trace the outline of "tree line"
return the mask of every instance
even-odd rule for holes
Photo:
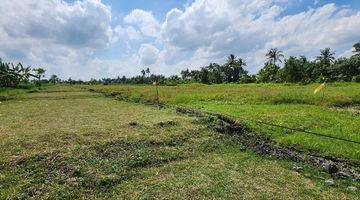
[[[313,82],[330,82],[335,81],[356,82],[360,82],[360,42],[353,45],[353,55],[349,58],[342,57],[335,60],[335,54],[330,48],[326,48],[320,51],[320,55],[311,61],[304,56],[297,57],[291,56],[285,59],[283,52],[275,48],[269,50],[265,55],[267,60],[257,74],[251,74],[245,69],[246,65],[245,60],[234,55],[229,56],[224,64],[211,63],[207,66],[202,67],[198,70],[190,70],[188,69],[181,71],[180,76],[174,75],[166,78],[165,76],[151,74],[149,68],[142,70],[140,75],[134,77],[128,78],[124,76],[111,79],[110,78],[99,80],[92,79],[91,83],[99,83],[110,84],[114,83],[147,84],[155,81],[167,85],[174,85],[180,83],[188,83],[192,82],[208,84],[233,83],[301,83],[305,84]],[[283,63],[283,67],[280,67],[279,63]]]
[[[283,52],[275,48],[269,50],[266,54],[267,61],[257,74],[250,75],[244,68],[246,66],[246,62],[241,58],[231,55],[228,57],[226,63],[222,65],[216,63],[212,63],[207,66],[199,68],[201,70],[185,70],[181,72],[181,79],[186,82],[198,82],[207,84],[214,83],[294,83],[298,83],[325,82],[323,81],[331,82],[333,81],[360,82],[360,43],[356,43],[353,47],[354,47],[353,55],[349,58],[343,57],[335,60],[335,53],[330,48],[326,48],[320,51],[320,55],[315,58],[312,62],[304,56],[297,57],[293,56],[283,60],[284,56]],[[280,67],[279,63],[283,63],[283,67]]]
[[[244,68],[247,66],[245,60],[232,54],[229,56],[224,64],[211,63],[207,66],[202,67],[198,70],[190,70],[188,69],[181,71],[180,75],[175,75],[168,77],[161,75],[151,74],[149,68],[142,70],[140,75],[129,78],[125,76],[113,78],[92,79],[88,81],[74,80],[70,78],[67,80],[60,80],[57,75],[53,75],[48,79],[42,79],[46,71],[42,68],[37,68],[25,67],[20,63],[16,64],[3,62],[0,58],[0,87],[17,87],[31,83],[39,84],[44,83],[93,84],[113,84],[117,83],[122,84],[149,84],[155,81],[164,85],[175,85],[181,83],[189,83],[194,82],[208,84],[233,83],[301,83],[305,84],[313,82],[329,82],[333,81],[360,82],[360,42],[353,45],[353,55],[348,58],[342,57],[336,60],[335,54],[330,48],[326,48],[320,51],[320,55],[311,61],[304,56],[297,57],[291,56],[285,59],[283,52],[275,48],[269,50],[266,54],[267,61],[257,74],[251,74]],[[283,67],[280,67],[279,63],[283,63]]]

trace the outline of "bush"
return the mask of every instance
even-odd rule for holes
[[[353,76],[352,78],[352,82],[355,82],[360,83],[360,75],[356,75],[358,76]]]

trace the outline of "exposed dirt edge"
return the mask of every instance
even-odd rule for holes
[[[294,148],[292,149],[279,146],[261,134],[255,133],[250,130],[243,125],[239,123],[227,116],[218,114],[204,113],[196,110],[184,108],[176,108],[176,111],[179,113],[206,119],[209,127],[218,132],[236,136],[236,138],[242,145],[242,150],[248,149],[260,155],[266,155],[282,159],[288,159],[300,163],[306,163],[318,168],[322,168],[326,172],[335,177],[347,179],[352,179],[355,181],[360,181],[359,166],[354,165],[353,163],[349,163],[345,161],[341,161],[335,158],[329,157],[323,157],[305,154],[301,148]]]

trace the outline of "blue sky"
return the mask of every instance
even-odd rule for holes
[[[286,56],[295,56],[304,55],[311,59],[315,57],[322,48],[331,47],[338,57],[351,55],[352,45],[360,39],[360,1],[355,0],[188,0],[33,0],[0,1],[0,57],[6,61],[23,62],[30,65],[45,67],[48,75],[57,74],[62,78],[84,79],[136,75],[142,68],[149,67],[152,72],[168,75],[175,74],[186,68],[197,69],[211,62],[223,63],[227,55],[232,53],[247,60],[247,70],[254,74],[262,67],[267,49],[276,47],[284,51]]]

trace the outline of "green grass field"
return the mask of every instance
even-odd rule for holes
[[[261,124],[257,121],[262,121],[284,126],[312,131],[327,135],[356,141],[360,141],[360,117],[359,113],[360,99],[360,85],[355,83],[332,83],[327,86],[323,98],[322,94],[314,94],[313,91],[319,85],[315,84],[303,86],[299,85],[267,84],[263,85],[255,84],[242,85],[236,84],[210,85],[203,85],[199,84],[172,86],[164,86],[159,88],[160,94],[160,101],[168,105],[177,106],[181,106],[198,109],[204,111],[229,115],[240,122],[257,131],[270,137],[275,141],[288,146],[300,146],[306,148],[310,153],[328,156],[333,156],[353,162],[359,163],[360,159],[360,146],[357,144],[320,137],[298,132],[290,131]],[[148,86],[137,86],[115,85],[106,86],[100,85],[95,86],[86,86],[97,91],[116,94],[118,98],[129,100],[135,102],[145,102],[154,98],[155,91],[154,87]]]
[[[153,98],[154,88],[149,86],[102,86],[58,86],[46,87],[41,90],[5,90],[0,92],[1,97],[8,100],[0,102],[0,199],[70,199],[74,198],[103,199],[231,199],[359,199],[359,190],[353,191],[347,190],[348,186],[360,187],[358,181],[336,179],[336,186],[330,187],[323,182],[331,177],[321,170],[307,165],[268,157],[259,156],[250,151],[241,151],[240,144],[230,135],[215,132],[195,117],[180,115],[170,107],[159,110],[156,106],[146,105],[139,103]],[[261,119],[292,126],[304,126],[308,129],[353,139],[359,140],[358,125],[360,121],[359,116],[351,110],[330,108],[335,105],[355,106],[359,101],[359,85],[353,84],[348,85],[340,84],[328,88],[324,101],[311,93],[314,86],[252,85],[184,85],[172,87],[160,87],[160,100],[170,106],[182,106],[229,115],[262,133],[268,135],[280,144],[299,145],[317,153],[333,155],[356,162],[359,161],[359,146],[295,133],[284,134],[281,130],[260,127],[250,121]],[[108,98],[99,93],[87,91],[89,89],[117,94],[117,98]],[[293,165],[300,165],[304,168],[300,173],[293,170]],[[128,100],[130,102],[120,101],[116,99]]]

